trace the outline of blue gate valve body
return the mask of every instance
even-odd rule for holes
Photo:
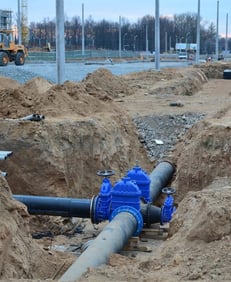
[[[108,178],[104,178],[101,187],[100,192],[97,199],[95,215],[95,221],[98,222],[98,223],[108,219],[110,214],[111,195],[111,191],[112,187],[110,180]]]
[[[136,166],[127,172],[127,177],[130,177],[131,179],[131,180],[135,181],[139,188],[141,192],[141,196],[145,201],[146,202],[150,202],[150,186],[151,180],[147,173],[140,167],[138,166]]]
[[[132,180],[128,177],[124,177],[121,181],[117,182],[112,190],[111,212],[110,219],[111,221],[115,216],[115,215],[121,212],[127,212],[133,215],[136,219],[137,223],[137,227],[135,233],[132,235],[136,236],[142,231],[143,225],[143,220],[142,216],[140,212],[140,200],[141,192],[137,184]]]
[[[174,205],[174,199],[172,195],[171,194],[175,193],[175,189],[170,187],[167,187],[162,189],[162,193],[166,194],[167,196],[162,207],[161,216],[161,224],[167,223],[168,222],[172,219],[172,215],[175,211],[176,209]]]
[[[112,190],[112,194],[111,211],[115,210],[117,207],[124,206],[131,206],[138,210],[139,212],[140,208],[140,200],[141,192],[139,188],[136,183],[135,183],[128,177],[124,177],[114,185],[114,187]]]

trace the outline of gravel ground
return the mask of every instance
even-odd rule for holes
[[[158,116],[160,115],[155,115],[140,117],[136,118],[133,120],[138,130],[140,143],[141,142],[144,146],[150,159],[151,160],[161,160],[170,152],[181,136],[185,134],[187,130],[200,120],[205,117],[205,114],[185,113],[186,114],[174,115],[166,115]]]
[[[22,84],[28,81],[37,76],[39,76],[34,72],[26,70],[22,69],[24,68],[20,66],[11,65],[9,65],[5,67],[0,67],[0,76],[4,76],[12,79],[17,81]]]

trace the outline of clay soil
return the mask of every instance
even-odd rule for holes
[[[70,252],[62,252],[54,246],[79,246],[98,235],[104,224],[94,227],[88,220],[76,219],[75,223],[65,219],[29,215],[25,206],[12,198],[12,194],[23,194],[80,197],[90,197],[98,192],[101,180],[96,179],[95,172],[99,169],[111,168],[116,169],[118,178],[139,159],[139,164],[150,172],[158,161],[150,161],[138,138],[132,118],[139,116],[193,113],[204,113],[206,117],[189,129],[185,135],[180,138],[172,151],[168,153],[168,160],[176,166],[176,172],[171,184],[177,191],[175,196],[177,209],[169,226],[167,238],[141,238],[137,246],[150,251],[124,250],[119,254],[112,254],[107,264],[95,269],[91,269],[78,280],[83,281],[231,281],[231,140],[231,80],[222,79],[223,69],[231,69],[230,64],[212,63],[185,69],[168,69],[159,72],[149,71],[116,77],[106,70],[102,69],[90,75],[80,83],[65,82],[62,86],[54,85],[40,78],[36,78],[23,85],[4,78],[0,79],[1,150],[15,150],[12,158],[1,163],[1,169],[10,173],[8,178],[0,177],[0,199],[1,209],[0,242],[0,281],[57,281],[77,257]],[[32,112],[43,113],[46,117],[45,121],[35,124],[17,119]],[[53,232],[54,238],[45,237],[39,240],[32,239],[31,233],[48,230]],[[73,231],[77,227],[85,232],[73,236]]]

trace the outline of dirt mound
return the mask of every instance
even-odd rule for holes
[[[7,89],[11,88],[9,89],[14,89],[19,88],[20,84],[14,80],[13,80],[9,78],[4,77],[0,77],[0,90],[8,88]]]
[[[40,77],[37,77],[27,82],[21,87],[24,92],[30,93],[31,91],[31,95],[35,96],[37,95],[41,95],[47,91],[51,88],[53,84],[44,79]]]
[[[198,91],[202,88],[203,84],[207,82],[207,78],[203,72],[199,69],[195,70],[192,68],[187,68],[187,70],[183,69],[167,69],[157,72],[153,70],[132,74],[125,76],[128,83],[137,91],[145,91],[145,95],[188,95],[188,96],[192,95]]]
[[[102,68],[100,68],[94,72],[87,75],[86,79],[84,81],[85,84],[87,89],[91,89],[92,92],[92,88],[98,91],[100,91],[106,94],[112,98],[116,98],[125,96],[133,94],[132,93],[132,92],[128,85],[123,77],[116,76],[112,74],[109,70]]]
[[[210,79],[222,79],[223,77],[223,71],[226,69],[231,69],[231,63],[227,62],[209,62],[211,63],[206,63],[198,65],[194,65],[195,68],[198,68],[203,71],[207,78]]]
[[[159,263],[163,265],[169,265],[169,271],[176,275],[175,277],[181,277],[180,281],[203,279],[219,281],[228,281],[231,276],[231,271],[229,266],[231,261],[231,257],[227,255],[227,250],[230,249],[231,239],[230,217],[231,213],[230,204],[231,186],[223,186],[221,183],[228,180],[220,179],[221,187],[212,188],[208,187],[200,192],[189,192],[180,204],[170,226],[170,233],[173,236],[164,244],[160,254],[161,259]]]
[[[114,169],[117,173],[117,177],[135,164],[136,158],[146,170],[152,166],[138,140],[136,129],[130,118],[121,107],[114,102],[108,94],[96,85],[90,85],[87,81],[79,83],[67,82],[62,85],[53,85],[42,78],[36,78],[16,89],[4,89],[0,91],[0,115],[3,119],[1,120],[0,133],[3,137],[0,142],[1,149],[14,151],[14,156],[1,167],[9,173],[8,180],[13,193],[58,196],[92,197],[93,194],[98,193],[101,182],[100,178],[95,175],[99,169]],[[23,121],[16,119],[35,113],[46,115],[44,121],[38,122]],[[111,81],[116,80],[112,84],[118,84],[118,78],[109,74]],[[92,78],[101,76],[97,73],[92,74]]]
[[[8,281],[12,278],[18,279],[27,278],[33,279],[36,278],[46,279],[48,277],[52,277],[66,260],[67,267],[73,260],[72,256],[52,251],[50,254],[37,244],[30,236],[29,223],[29,215],[25,206],[11,198],[11,191],[5,179],[0,176],[0,200],[1,206],[0,229],[0,279]]]
[[[101,69],[89,75],[83,82],[75,83],[67,81],[62,85],[53,85],[44,79],[37,77],[17,88],[16,87],[12,88],[11,87],[0,89],[0,117],[15,118],[21,117],[33,113],[41,113],[49,117],[65,116],[66,115],[83,116],[85,117],[94,113],[108,111],[109,106],[111,111],[117,111],[116,105],[108,105],[113,100],[110,98],[118,97],[122,95],[130,95],[131,91],[127,84],[121,78],[114,76],[108,71],[104,69]]]
[[[229,167],[230,163],[229,153],[231,149],[229,140],[231,124],[230,125],[231,107],[229,106],[212,117],[199,122],[191,128],[185,136],[178,143],[175,148],[174,154],[174,159],[177,164],[177,173],[176,177],[177,193],[178,202],[182,200],[188,191],[196,191],[202,189],[213,181],[217,177],[230,177],[231,175]]]

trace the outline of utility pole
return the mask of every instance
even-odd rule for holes
[[[227,59],[228,51],[228,12],[226,15],[226,32],[225,47],[225,56]]]
[[[219,52],[219,0],[217,0],[217,19],[216,34],[216,60],[218,60]]]
[[[167,32],[165,32],[165,53],[169,52],[168,51],[168,47],[167,49],[168,46],[167,37]]]
[[[148,23],[146,23],[146,56],[148,53]]]
[[[197,45],[196,54],[196,64],[198,64],[200,59],[200,0],[198,0],[198,6],[197,21],[197,30],[196,41]]]
[[[121,58],[121,15],[119,18],[119,58]]]
[[[85,54],[85,27],[84,12],[84,4],[82,4],[82,60],[84,60]]]
[[[65,70],[64,72],[65,62],[65,51],[64,32],[64,0],[56,0],[56,57],[57,77],[57,82],[58,84],[62,84],[64,82]]]
[[[22,35],[21,28],[21,2],[22,1],[18,0],[18,16],[17,21],[18,37],[18,44],[20,44],[21,46],[22,40],[21,33]]]
[[[160,29],[159,12],[159,0],[155,0],[155,68],[156,70],[160,70]]]

